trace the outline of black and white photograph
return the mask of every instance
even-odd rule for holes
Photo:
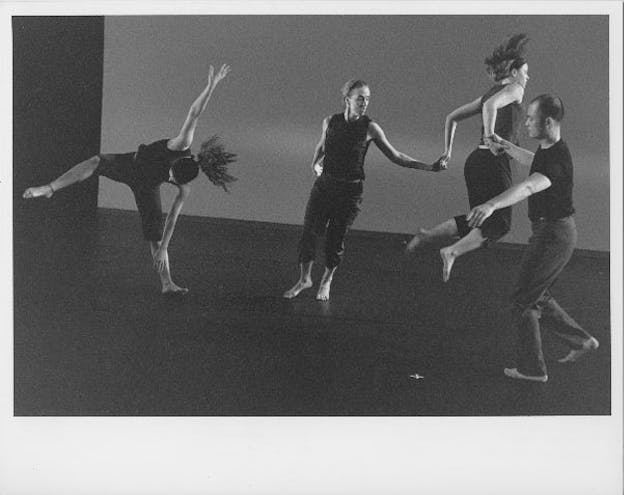
[[[622,2],[265,2],[223,2],[9,2],[0,4],[6,70],[2,77],[6,162],[0,181],[5,202],[2,351],[0,494],[12,494],[381,493],[617,494],[622,492]]]

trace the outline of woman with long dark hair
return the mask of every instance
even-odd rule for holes
[[[168,246],[185,200],[190,194],[190,182],[197,177],[200,168],[214,184],[224,188],[235,179],[227,173],[227,164],[234,160],[235,155],[226,152],[216,136],[203,143],[197,157],[193,156],[190,149],[198,120],[205,109],[216,86],[230,71],[229,65],[223,65],[216,75],[211,65],[207,85],[192,104],[182,128],[176,137],[157,141],[147,145],[141,144],[136,152],[117,154],[98,154],[74,166],[64,174],[47,184],[26,189],[22,198],[52,197],[58,191],[71,185],[85,180],[95,174],[128,185],[133,192],[142,224],[143,236],[149,242],[154,265],[159,274],[162,294],[185,293],[189,290],[179,286],[172,281],[168,255]],[[163,226],[160,187],[165,182],[177,187],[178,191]]]
[[[325,232],[325,270],[316,296],[316,300],[328,300],[333,276],[344,255],[344,241],[346,233],[360,211],[365,176],[363,165],[368,146],[372,141],[390,161],[402,167],[425,170],[433,170],[433,166],[416,160],[396,150],[388,141],[381,127],[366,115],[371,90],[363,80],[350,80],[343,86],[342,94],[345,107],[343,111],[324,119],[321,138],[315,149],[312,164],[313,171],[318,176],[312,189],[305,212],[303,233],[299,246],[300,277],[295,285],[284,293],[285,298],[294,298],[303,290],[312,286],[311,271],[315,256],[316,238]]]
[[[527,62],[525,56],[525,46],[528,40],[526,34],[518,34],[511,37],[497,48],[485,61],[489,75],[496,83],[485,94],[474,100],[453,110],[446,118],[444,135],[445,139],[445,151],[436,163],[442,168],[446,168],[450,160],[457,124],[464,119],[479,115],[482,120],[481,138],[478,146],[467,158],[464,170],[470,208],[477,206],[508,189],[512,182],[510,159],[500,144],[496,142],[496,135],[510,142],[517,142],[517,133],[522,121],[523,113],[521,107],[525,87],[529,79]],[[407,246],[408,253],[433,241],[454,240],[454,243],[440,250],[443,266],[443,280],[448,282],[455,258],[489,243],[497,241],[509,231],[511,223],[511,207],[498,210],[479,227],[470,228],[465,215],[458,215],[430,229],[420,229]]]

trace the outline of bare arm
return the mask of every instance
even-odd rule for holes
[[[392,162],[402,167],[432,171],[432,165],[418,161],[403,153],[396,150],[387,139],[383,130],[378,124],[371,121],[368,132],[370,137],[383,154]]]
[[[547,177],[537,172],[530,175],[525,181],[513,186],[502,193],[496,196],[487,202],[472,209],[467,216],[467,219],[470,227],[478,227],[496,210],[510,206],[519,202],[534,194],[544,190],[550,187],[552,183]]]
[[[445,169],[451,157],[452,150],[457,124],[461,121],[478,114],[481,110],[481,98],[478,98],[471,102],[454,109],[445,119],[444,140],[444,152],[439,160]]]
[[[173,202],[170,210],[166,218],[162,239],[157,250],[153,254],[153,259],[154,265],[160,273],[165,267],[168,246],[173,234],[177,220],[182,209],[185,199],[189,196],[191,189],[190,184],[185,184],[183,185],[178,185],[179,190]]]
[[[317,145],[316,145],[312,162],[312,168],[315,174],[318,176],[322,175],[323,167],[322,162],[325,155],[325,138],[328,125],[329,121],[329,116],[323,120],[322,129],[322,134],[320,140]]]
[[[214,75],[214,67],[210,65],[208,81],[207,85],[192,104],[190,108],[185,121],[178,135],[174,138],[170,139],[167,145],[170,150],[179,151],[188,149],[192,143],[196,126],[200,117],[204,111],[211,97],[212,93],[219,82],[226,77],[230,70],[229,66],[224,64],[216,75]]]
[[[166,249],[168,246],[173,234],[177,220],[182,209],[184,202],[188,197],[192,188],[189,184],[177,185],[179,189],[177,194],[173,202],[170,210],[166,218],[164,228],[163,237],[160,245]]]
[[[522,101],[524,89],[518,84],[510,84],[487,99],[483,104],[482,117],[484,132],[484,143],[489,146],[492,153],[499,154],[502,147],[498,145],[495,140],[490,139],[494,134],[497,113],[498,109],[502,108],[512,103],[516,102],[520,103]]]

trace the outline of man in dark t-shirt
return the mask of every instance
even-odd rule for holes
[[[154,266],[159,274],[162,294],[184,294],[189,290],[179,286],[171,279],[168,251],[168,246],[184,202],[190,193],[190,182],[197,177],[200,167],[212,182],[223,187],[232,178],[221,170],[214,171],[215,162],[228,161],[234,156],[225,152],[211,139],[202,144],[202,150],[196,159],[190,150],[198,120],[204,111],[215,87],[231,70],[225,63],[215,75],[214,68],[210,66],[207,85],[191,105],[184,123],[178,135],[171,139],[163,139],[146,145],[142,143],[136,152],[111,154],[98,154],[76,165],[48,184],[26,189],[22,198],[29,199],[41,197],[49,198],[58,191],[95,175],[102,176],[129,186],[135,198],[141,221],[144,239],[149,242]],[[165,182],[177,187],[178,191],[163,226],[160,187]]]
[[[548,377],[542,349],[540,319],[549,324],[553,333],[569,346],[571,351],[558,362],[574,362],[583,355],[598,348],[598,341],[580,326],[552,297],[549,290],[571,257],[577,240],[577,232],[573,217],[573,164],[567,145],[561,138],[561,122],[564,112],[563,103],[559,98],[549,95],[540,95],[532,101],[527,111],[526,127],[530,136],[538,140],[540,145],[535,154],[499,138],[506,152],[522,164],[530,165],[530,173],[527,179],[485,203],[472,209],[467,218],[471,226],[477,227],[496,210],[510,206],[528,198],[528,211],[532,226],[532,234],[522,260],[519,277],[512,296],[515,317],[518,323],[518,346],[516,368],[504,368],[505,375],[512,378],[546,383]]]

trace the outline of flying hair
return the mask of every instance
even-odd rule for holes
[[[526,45],[529,40],[527,34],[522,33],[513,35],[495,49],[493,53],[484,60],[487,67],[487,72],[494,81],[498,81],[503,79],[509,75],[512,69],[518,69],[526,63],[525,55],[526,51]]]
[[[227,185],[238,179],[228,173],[228,165],[236,161],[236,154],[227,152],[219,137],[214,135],[202,143],[199,153],[197,154],[199,167],[213,184],[223,188],[228,193]]]

